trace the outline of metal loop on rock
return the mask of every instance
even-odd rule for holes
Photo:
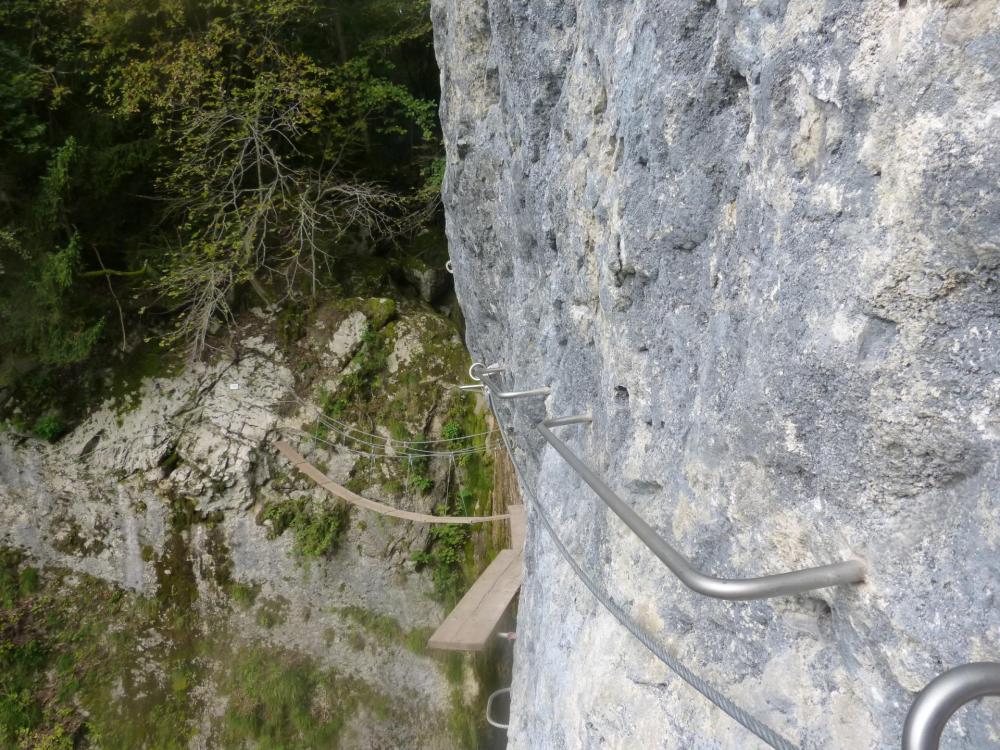
[[[486,720],[493,727],[506,730],[509,726],[509,723],[500,723],[492,718],[492,707],[494,700],[502,694],[511,692],[511,688],[507,687],[495,691],[489,696],[486,707]]]
[[[938,750],[941,737],[946,724],[954,713],[965,704],[982,697],[1000,696],[1000,663],[978,662],[958,666],[937,676],[918,694],[909,711],[903,729],[902,750]]]
[[[482,380],[482,376],[496,374],[505,371],[505,368],[496,365],[487,367],[481,362],[474,362],[469,369],[469,375],[472,380],[479,382]]]

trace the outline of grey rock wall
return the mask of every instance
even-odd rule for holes
[[[508,386],[552,385],[552,397],[508,411],[527,478],[580,562],[683,661],[804,748],[895,748],[913,694],[945,668],[973,660],[1000,660],[1000,42],[1000,5],[994,0],[827,2],[435,0],[433,9],[447,159],[444,196],[456,282],[474,358],[509,366]],[[510,737],[513,748],[752,748],[760,743],[666,670],[595,604],[529,515],[528,572],[521,599]],[[680,585],[542,442],[532,425],[542,414],[593,413],[592,428],[565,428],[566,439],[652,524],[703,569],[724,576],[751,576],[861,556],[871,567],[867,584],[752,604],[703,599]],[[987,748],[1000,741],[1000,703],[986,700],[958,714],[947,729],[944,748]]]
[[[291,358],[260,334],[238,339],[239,356],[222,356],[210,364],[190,363],[178,374],[143,381],[132,408],[123,410],[109,400],[55,445],[5,432],[0,433],[0,547],[22,551],[34,565],[87,574],[147,595],[180,588],[187,568],[196,594],[190,615],[202,617],[206,627],[224,627],[238,643],[259,643],[309,656],[321,667],[358,681],[407,710],[410,721],[389,723],[372,705],[359,710],[342,734],[344,747],[447,749],[455,742],[447,719],[453,710],[452,689],[438,660],[363,630],[345,611],[354,609],[370,616],[393,618],[404,632],[437,627],[445,617],[428,574],[415,571],[411,556],[426,547],[427,528],[356,512],[335,555],[300,563],[293,554],[293,533],[270,539],[270,523],[259,516],[265,506],[291,498],[331,499],[311,481],[297,475],[275,455],[274,440],[291,438],[316,415],[291,400],[297,390],[293,370],[308,361],[319,385],[331,388],[349,372],[351,356],[360,348],[366,316],[356,312],[330,328],[322,320],[311,322],[307,356]],[[428,315],[409,312],[400,316],[390,369],[405,364],[425,376],[424,385],[433,388],[437,381],[413,362],[434,363],[420,346]],[[219,746],[211,730],[217,726],[227,698],[205,682],[206,706],[199,708],[202,731],[188,743],[192,750]],[[303,443],[298,447],[337,480],[346,483],[358,457]],[[187,499],[198,516],[180,531],[171,521],[180,501]],[[226,587],[233,582],[254,590],[255,604],[234,605]],[[427,513],[441,498],[436,492],[406,502]],[[364,494],[395,503],[398,499],[382,496],[377,475]],[[469,700],[475,699],[476,681],[468,667]],[[260,617],[268,608],[281,614],[271,623]]]

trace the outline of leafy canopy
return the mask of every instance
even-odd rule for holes
[[[369,0],[8,0],[0,5],[0,345],[7,354],[0,384],[39,365],[62,367],[83,361],[118,337],[123,348],[149,322],[173,321],[165,341],[183,343],[200,354],[217,322],[227,318],[245,288],[270,300],[303,288],[315,293],[348,240],[378,243],[408,231],[432,216],[440,174],[435,116],[436,74],[430,49],[428,2]]]

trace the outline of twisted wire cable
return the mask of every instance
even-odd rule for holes
[[[633,620],[630,615],[611,598],[576,561],[557,533],[548,515],[526,482],[514,454],[512,445],[491,395],[487,388],[487,401],[497,419],[498,429],[524,493],[531,500],[544,528],[560,554],[581,581],[608,612],[644,646],[666,666],[716,706],[775,750],[800,750],[776,731],[756,718],[698,675],[693,672],[665,649],[647,630]]]
[[[275,404],[295,403],[315,411],[319,420],[340,433],[354,433],[362,437],[390,444],[402,446],[413,446],[434,445],[466,441],[479,437],[489,436],[495,433],[495,429],[461,436],[453,438],[444,438],[429,440],[401,440],[368,432],[342,422],[326,414],[317,406],[293,394],[295,399],[275,400]],[[352,434],[350,438],[363,442],[358,438],[354,438]]]
[[[405,453],[389,452],[390,447],[396,452],[396,447],[391,444],[382,444],[358,440],[330,427],[332,432],[343,438],[367,447],[372,450],[356,450],[355,452],[370,454],[378,450],[386,457],[394,457],[411,458],[474,454],[487,452],[491,444],[487,443],[481,446],[470,446],[450,451],[442,450],[427,450],[412,448],[404,448]],[[350,449],[350,447],[301,430],[296,431],[308,433],[317,440],[331,446],[341,446]]]
[[[441,457],[445,458],[481,454],[496,450],[498,443],[488,443],[481,447],[470,448],[453,451],[415,451],[408,453],[389,453],[383,450],[379,452],[363,450],[329,440],[304,430],[293,428],[284,428],[282,431],[297,435],[305,439],[313,441],[326,447],[344,451],[360,457],[401,460]],[[385,446],[372,446],[381,448]]]

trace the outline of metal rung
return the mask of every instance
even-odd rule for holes
[[[551,391],[550,387],[541,387],[541,388],[519,391],[502,392],[502,391],[491,391],[492,394],[498,398],[506,400],[550,395]]]
[[[509,728],[509,723],[502,723],[494,719],[492,715],[492,707],[496,698],[505,693],[509,695],[511,688],[503,688],[493,692],[488,699],[486,709],[486,719],[489,724],[494,727],[505,730]]]

